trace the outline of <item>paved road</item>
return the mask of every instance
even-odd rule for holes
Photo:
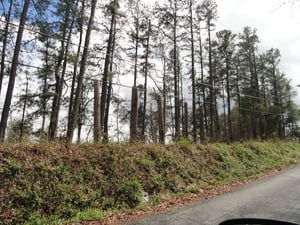
[[[203,203],[195,204],[186,208],[160,215],[147,218],[140,221],[135,221],[129,225],[193,225],[197,224],[202,225],[218,225],[221,221],[232,218],[249,217],[274,219],[283,220],[300,224],[300,167],[296,167],[279,175],[256,182],[246,186],[236,191],[213,199]]]

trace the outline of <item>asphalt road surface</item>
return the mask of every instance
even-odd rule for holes
[[[227,219],[238,218],[262,218],[282,220],[295,223],[300,224],[300,166],[297,167],[278,175],[249,184],[238,190],[207,201],[202,203],[195,204],[188,207],[171,212],[147,218],[130,223],[130,225],[193,225],[197,224],[204,225],[216,225]]]

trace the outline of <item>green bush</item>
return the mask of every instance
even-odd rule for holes
[[[5,159],[4,157],[3,169],[2,167],[2,172],[4,176],[13,176],[18,173],[21,169],[22,168],[22,164],[15,159],[13,158],[9,158]]]
[[[138,180],[136,178],[132,178],[126,179],[128,178],[123,178],[118,185],[115,195],[116,202],[121,205],[123,205],[125,204],[131,208],[133,208],[135,207],[141,202],[142,198],[142,187]]]
[[[248,142],[232,144],[219,144],[194,145],[184,140],[173,145],[110,145],[90,144],[66,146],[58,143],[0,145],[0,223],[7,224],[59,224],[72,220],[78,221],[91,218],[100,219],[106,211],[137,207],[142,201],[143,190],[147,191],[150,196],[150,201],[146,204],[158,204],[160,196],[179,194],[183,192],[196,193],[200,189],[251,178],[271,169],[290,164],[300,162],[300,145],[293,142]]]
[[[155,175],[154,175],[150,177],[150,183],[147,190],[150,193],[148,194],[152,194],[159,193],[162,189],[163,191],[164,185],[164,178],[159,174]]]
[[[69,219],[74,222],[77,222],[89,220],[99,220],[103,218],[103,213],[102,211],[98,209],[89,208],[83,211],[79,211],[73,218]]]

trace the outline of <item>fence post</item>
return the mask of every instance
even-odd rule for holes
[[[165,123],[164,119],[165,121],[164,114],[164,109],[162,101],[162,97],[160,95],[156,95],[158,96],[157,100],[158,106],[158,118],[159,134],[159,141],[161,144],[165,144]]]
[[[100,84],[98,80],[95,80],[94,83],[94,141],[95,143],[100,141],[100,132],[101,128],[100,121]]]
[[[132,143],[136,142],[137,138],[137,132],[138,114],[138,89],[135,85],[132,89],[132,93],[131,108],[131,112],[130,129],[130,143]]]

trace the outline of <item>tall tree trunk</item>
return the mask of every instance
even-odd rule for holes
[[[50,45],[49,40],[49,38],[48,37],[46,41],[45,60],[45,69],[46,67],[45,73],[46,73],[43,77],[43,84],[41,101],[42,113],[42,123],[41,127],[40,138],[44,139],[45,138],[45,126],[46,120],[47,104],[48,86],[48,77],[49,59],[49,55],[50,57],[49,50]]]
[[[67,64],[68,53],[69,49],[69,43],[71,39],[72,31],[72,26],[74,22],[74,17],[72,23],[72,24],[69,29],[69,31],[67,31],[69,24],[70,21],[71,5],[68,4],[66,11],[63,28],[63,32],[61,44],[61,49],[58,58],[58,62],[55,69],[55,77],[56,81],[55,88],[55,94],[53,100],[51,113],[50,117],[49,132],[49,137],[50,141],[55,139],[57,130],[59,115],[61,100],[63,88],[65,72]],[[61,73],[60,70],[61,66],[63,67]]]
[[[113,41],[114,31],[114,27],[116,18],[116,14],[115,9],[117,1],[115,0],[114,0],[113,5],[114,8],[112,12],[111,23],[110,22],[109,38],[107,44],[106,54],[105,58],[103,75],[102,82],[101,101],[100,105],[101,123],[103,134],[105,136],[108,134],[104,133],[104,126],[105,112],[107,105],[106,106],[107,100],[108,85],[109,73],[109,69],[112,51]]]
[[[226,116],[226,111],[225,96],[224,84],[224,80],[222,78],[222,93],[223,91],[222,96],[223,109],[224,123],[224,132],[223,139],[226,140],[227,143],[229,143],[228,127]]]
[[[78,64],[80,57],[82,47],[83,37],[83,29],[85,5],[85,0],[83,0],[80,14],[79,29],[80,32],[79,37],[79,41],[77,49],[77,51],[74,63],[73,74],[71,88],[69,104],[68,113],[68,124],[70,123],[69,119],[70,121],[71,116],[70,116],[73,110],[74,99],[75,91],[75,86],[77,79],[77,74]],[[100,117],[100,112],[99,115]]]
[[[111,99],[112,91],[113,73],[113,63],[115,46],[116,34],[116,21],[115,19],[114,27],[112,48],[111,51],[111,55],[109,73],[109,79],[107,94],[106,105],[104,119],[104,125],[103,123],[104,130],[103,130],[105,135],[103,136],[103,140],[104,142],[108,142],[108,130],[109,112]]]
[[[200,116],[199,121],[200,137],[200,143],[204,143],[205,141],[205,131],[204,120],[203,105],[199,104],[199,118]]]
[[[84,110],[86,107],[86,105],[84,103],[84,91],[81,92],[81,93],[79,109],[78,117],[77,122],[77,144],[80,144],[81,140],[81,136],[83,123],[84,115]],[[84,89],[86,87],[83,87],[83,91]]]
[[[144,141],[145,139],[146,121],[146,117],[147,103],[147,87],[148,75],[149,51],[151,26],[151,22],[149,19],[148,26],[147,36],[146,47],[145,63],[144,86],[144,97],[142,121],[142,132],[141,134]]]
[[[138,115],[138,87],[134,86],[133,85],[132,91],[131,108],[131,112],[130,117],[131,115],[130,122],[130,143],[133,143],[137,141],[137,133]]]
[[[166,132],[166,111],[167,109],[166,110],[167,104],[167,96],[166,79],[166,59],[164,54],[163,56],[163,123],[164,135]]]
[[[5,68],[6,50],[7,43],[9,32],[9,27],[11,14],[12,8],[12,0],[10,0],[9,7],[7,14],[5,16],[5,22],[6,22],[4,30],[4,35],[2,43],[3,43],[2,46],[1,64],[0,75],[0,92],[1,94],[2,87],[3,77],[4,79]]]
[[[208,35],[208,40],[209,66],[209,97],[209,101],[210,124],[210,138],[212,142],[215,140],[214,127],[214,119],[215,121],[214,112],[214,103],[215,105],[214,96],[214,89],[213,74],[212,55],[211,36],[210,22],[209,19],[207,23]]]
[[[261,117],[261,113],[258,113],[258,106],[260,103],[260,96],[259,85],[258,76],[257,67],[255,51],[254,47],[252,48],[253,66],[254,75],[255,93],[255,98],[256,96],[255,102],[256,120],[256,136],[261,136],[259,127],[262,120]]]
[[[185,102],[184,105],[184,109],[183,116],[184,120],[183,125],[183,137],[186,139],[188,139],[188,132],[189,134],[188,126],[189,122],[188,117],[189,117],[188,112],[188,103]]]
[[[58,124],[60,110],[62,97],[63,90],[63,86],[65,81],[65,76],[68,58],[69,47],[69,43],[71,36],[71,29],[70,31],[70,35],[67,41],[67,45],[65,46],[63,64],[62,71],[60,76],[56,85],[56,90],[53,102],[50,120],[49,133],[49,138],[50,140],[54,140],[56,136]]]
[[[137,66],[138,62],[138,57],[139,41],[139,16],[137,16],[135,23],[136,23],[135,26],[136,26],[135,47],[134,65],[134,86],[136,86],[137,80],[138,64]]]
[[[256,66],[255,57],[255,52],[253,46],[249,51],[249,61],[250,65],[251,83],[251,92],[250,92],[252,97],[251,98],[251,122],[252,138],[256,139],[258,135],[257,130],[257,105],[259,102],[258,98],[259,96],[258,82]]]
[[[285,129],[284,114],[283,105],[281,101],[280,104],[280,116],[278,130],[278,136],[280,139],[284,139],[285,137]]]
[[[276,106],[279,110],[276,120],[277,122],[277,128],[278,126],[277,133],[279,138],[282,139],[283,137],[284,132],[283,119],[284,118],[283,111],[282,100],[280,96],[279,89],[279,82],[276,75],[276,72],[275,67],[272,72],[272,76],[273,80],[272,85],[274,96],[274,106]]]
[[[78,77],[78,82],[76,90],[76,93],[74,101],[74,105],[72,113],[70,115],[71,117],[69,121],[67,132],[67,142],[72,142],[75,125],[78,118],[78,115],[80,103],[80,99],[82,95],[83,84],[83,80],[86,68],[86,66],[88,55],[90,39],[91,34],[93,26],[95,13],[97,4],[97,0],[92,0],[91,5],[91,12],[90,16],[86,33],[84,48],[82,56],[80,69]]]
[[[236,82],[237,96],[238,112],[238,119],[239,129],[240,139],[243,140],[245,138],[243,124],[242,116],[241,111],[241,103],[240,94],[240,90],[239,81],[240,83],[239,68],[237,64],[236,69]]]
[[[161,144],[165,144],[165,130],[164,123],[165,125],[164,118],[164,112],[162,100],[161,95],[157,95],[158,112],[158,119],[159,125],[158,123],[159,129],[159,143]]]
[[[94,142],[96,143],[100,141],[100,128],[101,130],[100,121],[100,82],[97,80],[95,80],[94,83]]]
[[[24,136],[25,118],[27,103],[29,89],[28,85],[29,87],[29,81],[28,74],[29,73],[25,72],[26,76],[26,85],[25,89],[24,102],[22,112],[21,124],[20,129],[20,134],[19,139],[20,143],[22,141]]]
[[[195,56],[194,37],[193,18],[193,11],[192,7],[193,5],[192,0],[190,0],[189,6],[190,14],[190,26],[191,44],[191,57],[192,63],[191,61],[192,66],[191,71],[192,89],[192,116],[193,128],[192,132],[193,140],[194,143],[197,143],[197,129],[196,110],[196,91],[195,72]]]
[[[268,106],[267,99],[267,93],[266,95],[267,89],[265,80],[265,76],[264,73],[261,77],[261,83],[263,99],[264,99],[263,101],[263,105],[266,110],[267,108],[267,104]],[[260,129],[261,129],[260,134],[261,132],[262,139],[266,139],[267,133],[267,124],[266,117],[265,113],[262,113],[262,123]],[[263,63],[262,61],[261,63]]]
[[[232,142],[233,140],[232,124],[231,113],[231,99],[230,82],[230,72],[231,68],[230,67],[230,63],[228,57],[226,57],[226,83],[227,101],[227,117],[228,135],[229,141]]]
[[[7,125],[10,108],[13,95],[14,86],[16,77],[19,56],[21,48],[23,33],[26,21],[28,9],[30,4],[30,0],[25,0],[24,3],[21,15],[18,31],[16,41],[12,63],[11,67],[9,81],[6,96],[4,105],[1,118],[0,127],[0,141],[4,141],[5,137],[5,133]]]
[[[175,138],[179,138],[180,136],[180,110],[179,91],[179,83],[178,64],[177,42],[177,0],[175,0],[174,13],[175,13],[174,17],[173,40],[173,46],[174,50],[173,59],[174,85],[174,89],[175,107]]]
[[[217,106],[218,104],[217,100],[216,89],[214,88],[213,96],[214,101],[213,105],[214,104],[213,110],[214,116],[214,126],[215,128],[214,133],[214,137],[215,137],[214,141],[219,141],[220,139],[220,123],[218,110]],[[214,87],[217,82],[215,80],[216,78],[214,77],[213,81]],[[213,74],[216,74],[216,68],[214,64],[214,69]]]
[[[208,123],[207,118],[206,95],[205,90],[206,86],[204,84],[204,71],[203,54],[203,50],[201,34],[201,26],[199,29],[199,39],[200,55],[200,59],[201,77],[201,83],[202,97],[203,116],[204,128],[205,129],[204,134],[204,136],[207,131],[208,133]]]

